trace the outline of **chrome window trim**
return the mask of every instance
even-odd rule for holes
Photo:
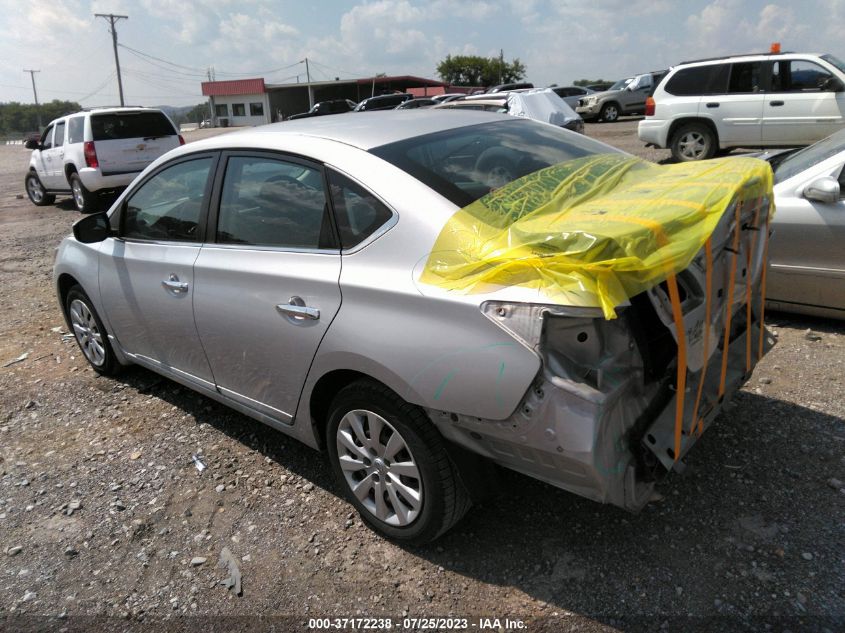
[[[340,249],[320,249],[296,248],[279,246],[263,245],[221,243],[215,242],[206,242],[201,244],[203,249],[223,249],[228,250],[251,251],[284,252],[303,254],[332,255],[341,255]]]

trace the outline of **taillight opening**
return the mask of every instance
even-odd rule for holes
[[[655,112],[655,108],[656,104],[653,97],[649,96],[646,100],[645,109],[645,116],[653,116]]]
[[[92,168],[98,168],[99,166],[95,145],[93,141],[88,141],[84,143],[84,154],[87,167]]]

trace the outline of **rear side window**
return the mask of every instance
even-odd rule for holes
[[[78,117],[73,117],[68,120],[68,143],[76,143],[83,142],[84,128],[84,119],[83,115]]]
[[[677,96],[687,96],[723,94],[727,88],[729,66],[724,64],[682,68],[671,77],[664,88],[667,93]]]
[[[329,169],[328,176],[331,198],[340,235],[342,248],[346,249],[354,247],[378,230],[382,226],[392,217],[391,211],[372,194],[346,176],[333,171]]]
[[[56,129],[54,139],[54,147],[61,147],[64,143],[64,138],[66,123],[63,121],[56,125]]]
[[[322,175],[318,169],[297,163],[271,158],[242,156],[229,158],[227,165],[222,190],[217,231],[217,242],[224,243],[306,249],[317,249],[332,244],[331,228],[328,222],[325,194]]]
[[[144,112],[124,113],[119,113],[91,115],[91,121],[93,140],[98,141],[122,139],[158,137],[175,135],[176,133],[171,123],[162,112]]]
[[[195,241],[199,240],[198,229],[204,196],[213,159],[208,157],[178,163],[159,172],[142,185],[129,197],[124,211],[122,237],[160,241]]]
[[[760,90],[760,82],[762,62],[745,62],[731,64],[731,69],[728,92],[732,94],[741,93],[754,93]]]

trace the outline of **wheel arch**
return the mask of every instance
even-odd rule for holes
[[[704,125],[710,129],[714,136],[716,148],[720,147],[720,141],[718,131],[713,121],[704,117],[688,116],[686,117],[680,118],[672,122],[667,137],[667,145],[671,147],[674,135],[681,126],[692,123],[695,123]]]
[[[69,316],[67,312],[66,301],[68,293],[72,287],[78,285],[82,287],[78,280],[72,275],[70,273],[64,272],[59,275],[56,281],[56,289],[62,312],[65,318],[66,323],[69,325]]]
[[[72,174],[78,173],[76,166],[72,163],[67,163],[64,168],[65,177],[70,185],[70,179]]]

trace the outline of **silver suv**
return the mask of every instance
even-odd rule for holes
[[[586,121],[597,120],[608,122],[616,122],[620,116],[627,115],[641,114],[645,112],[646,101],[667,71],[658,71],[629,77],[618,81],[606,91],[590,94],[580,99],[576,112]]]
[[[31,140],[26,143],[26,147],[33,150],[25,182],[26,191],[33,204],[40,206],[52,204],[56,195],[71,194],[80,213],[97,211],[100,193],[113,192],[127,186],[135,177],[155,159],[184,142],[173,122],[161,110],[149,108],[116,108],[103,108],[80,112],[54,119],[45,129],[39,141]]]

